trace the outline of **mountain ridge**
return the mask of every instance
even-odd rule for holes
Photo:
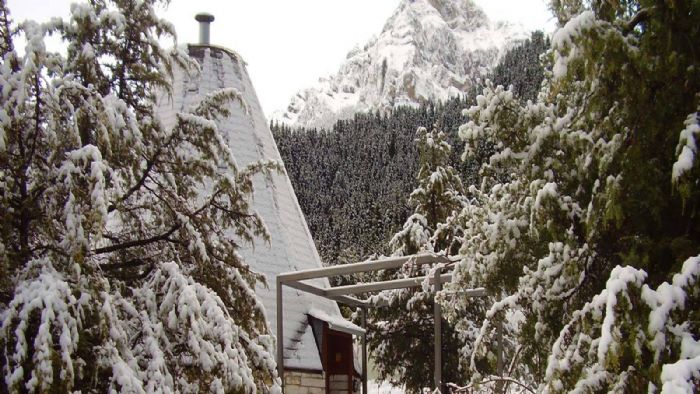
[[[270,120],[294,126],[327,128],[338,120],[352,117],[355,113],[373,110],[386,110],[404,105],[413,106],[430,101],[441,100],[456,96],[466,91],[478,77],[493,66],[507,49],[526,38],[528,33],[521,26],[503,22],[491,22],[481,8],[469,0],[450,1],[440,0],[403,0],[385,24],[380,34],[372,38],[362,47],[357,46],[349,52],[337,73],[321,79],[316,85],[303,90],[293,96],[287,108],[273,112]]]

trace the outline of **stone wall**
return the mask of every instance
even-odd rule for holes
[[[294,371],[287,370],[285,373],[285,394],[325,394],[325,381],[323,373],[318,373]]]
[[[325,394],[325,378],[323,373],[306,372],[285,370],[285,394]],[[346,375],[330,375],[330,394],[348,394],[348,380]],[[353,379],[357,381],[355,385],[357,389],[353,394],[359,394],[361,391],[361,381],[356,378]]]
[[[344,375],[331,375],[329,379],[330,381],[330,394],[349,394],[348,387],[348,376]],[[362,380],[356,377],[353,377],[353,390],[351,394],[360,394],[362,390]]]
[[[329,379],[330,394],[348,394],[348,375],[331,375]]]

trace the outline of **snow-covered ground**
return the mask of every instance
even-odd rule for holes
[[[402,394],[404,393],[403,389],[392,386],[389,382],[384,382],[381,384],[375,381],[371,380],[368,383],[368,388],[369,394]]]

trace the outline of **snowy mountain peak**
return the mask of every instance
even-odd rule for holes
[[[297,93],[285,110],[274,112],[271,119],[295,126],[316,127],[328,127],[339,119],[350,118],[357,112],[379,109],[383,110],[402,105],[414,105],[431,100],[445,99],[465,91],[475,78],[494,65],[501,54],[510,46],[527,36],[523,28],[512,24],[491,22],[483,11],[470,0],[403,0],[386,23],[380,35],[371,39],[362,47],[356,47],[350,51],[337,74],[319,80],[318,85]]]
[[[389,19],[384,27],[383,31],[392,30],[395,22],[405,15],[421,23],[422,20],[429,21],[431,17],[436,16],[445,23],[452,29],[474,29],[482,26],[488,22],[488,18],[484,12],[470,0],[460,0],[456,1],[442,0],[404,0],[400,4],[396,11]]]

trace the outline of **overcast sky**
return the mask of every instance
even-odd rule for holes
[[[372,35],[379,34],[385,22],[401,0],[172,0],[169,7],[162,14],[176,26],[179,43],[198,42],[198,26],[192,17],[198,12],[209,12],[217,18],[211,27],[211,42],[234,50],[240,54],[248,64],[248,70],[266,115],[275,110],[284,108],[297,91],[313,84],[318,78],[332,73],[338,69],[348,51],[356,45],[363,45]],[[493,20],[506,20],[523,24],[528,29],[553,30],[554,22],[544,0],[475,0]],[[42,22],[53,16],[68,16],[70,0],[8,0],[9,7],[15,20],[34,19]]]

